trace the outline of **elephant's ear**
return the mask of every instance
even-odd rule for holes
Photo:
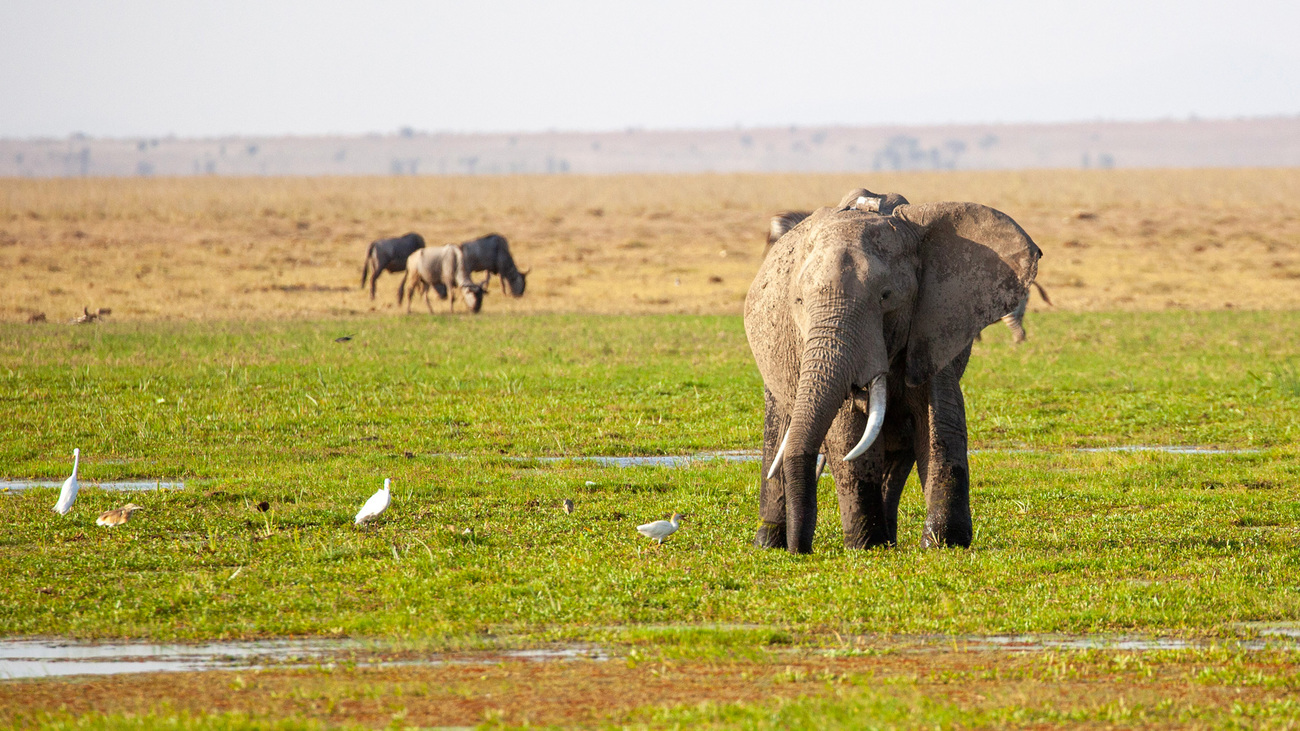
[[[1015,309],[1036,277],[1041,250],[1015,221],[995,209],[972,203],[945,202],[898,206],[892,215],[918,227],[920,264],[917,298],[908,341],[907,381],[910,386],[924,383],[963,351],[981,330]]]

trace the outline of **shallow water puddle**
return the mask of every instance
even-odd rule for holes
[[[535,458],[538,462],[553,463],[570,461],[593,463],[603,466],[623,468],[645,466],[678,467],[686,467],[695,462],[704,462],[718,460],[729,462],[756,462],[761,460],[761,453],[753,451],[724,451],[720,452],[704,452],[691,455],[625,456],[596,456],[550,457]]]
[[[521,462],[559,463],[564,462],[584,462],[606,467],[625,468],[648,466],[653,467],[688,467],[695,463],[714,461],[738,463],[752,463],[762,461],[762,452],[743,450],[703,452],[690,455],[616,456],[607,455],[558,457],[527,457],[511,458]],[[1154,452],[1179,455],[1227,455],[1260,453],[1260,449],[1229,449],[1189,445],[1148,446],[1140,445],[1117,446],[1055,450],[1026,448],[1022,449],[971,449],[970,454],[1048,454],[1071,453],[1123,453]],[[137,492],[185,489],[185,482],[139,481],[106,481],[88,484],[93,487],[114,492]],[[34,488],[60,488],[63,481],[11,480],[0,480],[0,494],[13,494]],[[437,454],[432,456],[459,459],[464,459],[473,455],[449,454]]]
[[[209,643],[197,645],[126,643],[73,643],[38,640],[0,640],[0,679],[76,675],[108,675],[153,672],[177,672],[226,669],[266,663],[285,663],[314,658],[344,649],[338,643],[291,641]]]
[[[727,462],[749,463],[761,461],[762,455],[760,451],[738,450],[734,451],[704,452],[691,455],[629,456],[591,456],[520,458],[520,461],[536,461],[544,463],[554,463],[567,461],[593,463],[601,466],[622,468],[646,466],[667,467],[688,467],[693,463],[719,460]],[[1085,448],[1072,448],[1059,450],[1026,448],[1022,449],[970,449],[970,454],[1050,454],[1073,453],[1124,453],[1153,452],[1180,455],[1212,455],[1253,454],[1260,453],[1259,449],[1228,449],[1189,445],[1125,445],[1120,446]]]
[[[156,481],[109,481],[89,483],[82,483],[82,488],[92,487],[112,492],[140,492],[166,490],[183,490],[185,482],[164,482]],[[63,481],[44,481],[0,480],[0,494],[12,494],[35,488],[50,488],[57,489],[62,486]]]
[[[470,652],[448,655],[401,650],[378,643],[355,640],[301,639],[207,643],[203,644],[97,643],[21,639],[0,641],[0,680],[64,676],[213,671],[275,667],[330,667],[342,662],[355,667],[399,667],[518,662],[608,661],[614,656],[607,650],[590,644],[536,649]],[[986,652],[1029,653],[1055,651],[1103,650],[1132,652],[1197,650],[1217,647],[1241,651],[1283,650],[1300,651],[1300,626],[1246,623],[1240,626],[1259,635],[1254,639],[1194,639],[1112,635],[995,635],[883,637],[863,636],[843,638],[848,652],[883,649],[901,652]],[[832,649],[824,652],[838,653],[844,650]]]
[[[517,661],[540,662],[583,659],[606,660],[610,656],[601,649],[587,646],[503,651],[453,657],[434,655],[411,658],[408,653],[399,653],[396,659],[386,659],[393,651],[380,645],[351,640],[306,639],[206,643],[202,644],[104,643],[83,643],[45,640],[0,640],[0,680],[59,676],[211,671],[293,665],[315,666],[343,662],[360,667],[437,665],[477,661],[484,662]]]

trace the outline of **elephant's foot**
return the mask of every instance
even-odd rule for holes
[[[755,540],[754,545],[761,548],[773,548],[784,549],[786,545],[786,524],[765,521],[761,521]]]
[[[845,548],[856,549],[887,548],[896,546],[896,542],[886,536],[872,534],[864,535],[861,534],[857,535],[846,535],[844,541]]]
[[[878,513],[871,515],[863,515],[852,505],[844,506],[845,501],[841,500],[842,509],[850,511],[847,516],[841,516],[844,527],[844,544],[847,549],[864,549],[893,546],[896,542],[896,536],[892,534],[884,517]]]
[[[970,522],[957,522],[953,523],[934,521],[927,519],[921,544],[923,548],[934,548],[953,547],[968,548],[972,542],[972,527]]]

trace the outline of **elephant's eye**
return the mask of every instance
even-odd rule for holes
[[[888,290],[884,290],[881,294],[881,302],[885,301],[889,299],[893,291]]]

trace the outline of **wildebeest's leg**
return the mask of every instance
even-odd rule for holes
[[[404,271],[403,278],[399,286],[397,294],[398,304],[402,304],[404,290],[406,288],[409,275],[409,271]],[[413,282],[411,286],[411,291],[414,292],[415,285]],[[373,298],[373,292],[372,294],[372,300]]]
[[[431,288],[429,282],[423,282],[424,298],[428,310],[431,315],[435,314],[429,296],[429,292]]]
[[[788,424],[788,418],[780,413],[770,392],[764,388],[765,412],[763,442],[763,455],[760,467],[760,520],[755,542],[758,547],[784,549],[786,545],[786,505],[783,473],[780,469],[770,480],[767,475],[780,444],[784,431]]]
[[[384,269],[383,265],[379,260],[376,252],[371,255],[369,262],[371,266],[370,289],[370,296],[373,301],[376,296],[376,286],[378,277]]]
[[[367,252],[363,265],[363,269],[361,277],[361,289],[365,288],[371,263],[372,254],[374,247],[373,242]]]

